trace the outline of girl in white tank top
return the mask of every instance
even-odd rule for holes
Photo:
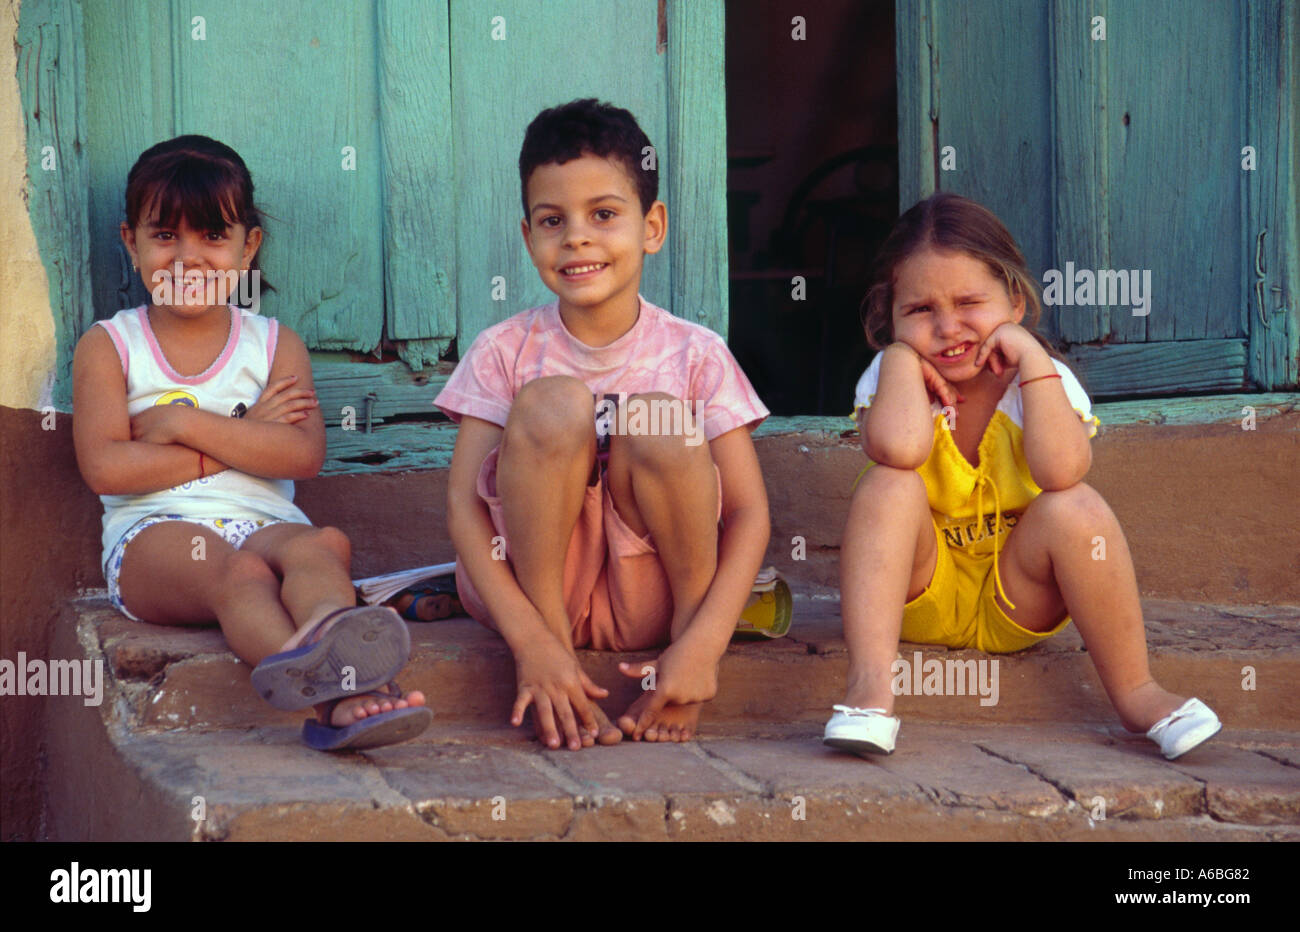
[[[304,723],[303,741],[321,749],[368,747],[400,741],[422,732],[432,718],[420,691],[403,695],[391,681],[409,657],[406,624],[389,608],[355,608],[348,539],[335,528],[314,528],[293,502],[293,480],[317,475],[325,455],[324,424],[315,398],[308,349],[292,330],[228,302],[235,286],[261,283],[255,259],[264,235],[247,168],[236,152],[205,136],[182,136],[147,149],[128,175],[123,241],[153,301],[93,326],[78,343],[74,364],[74,438],[81,474],[104,503],[104,570],[114,604],[133,618],[156,624],[218,623],[235,654],[253,666],[252,686],[277,708],[316,708],[317,717]]]

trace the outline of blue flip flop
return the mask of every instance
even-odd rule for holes
[[[346,726],[332,726],[315,719],[308,719],[303,724],[302,741],[311,748],[323,751],[356,750],[393,744],[413,738],[423,732],[433,720],[433,712],[426,706],[415,706],[372,715]],[[337,704],[352,696],[371,695],[381,699],[393,699],[402,697],[401,688],[394,682],[390,682],[384,690],[371,690],[364,693],[351,693],[330,702],[324,713],[327,723]]]
[[[406,665],[410,651],[410,638],[406,624],[390,607],[364,606],[333,611],[315,625],[302,646],[264,658],[252,672],[252,684],[260,696],[277,709],[296,710],[327,701],[367,692],[389,682]]]

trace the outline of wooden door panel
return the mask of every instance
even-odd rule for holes
[[[215,5],[205,0],[173,0],[175,23],[189,33],[196,17],[204,17],[206,40],[197,41],[182,34],[173,45],[176,132],[208,134],[236,148],[249,166],[268,217],[268,238],[260,260],[276,292],[266,297],[265,311],[296,330],[310,346],[323,349],[374,349],[381,335],[383,296],[375,22],[372,3],[232,0]]]
[[[657,149],[661,199],[667,199],[668,158],[666,73],[663,57],[657,53],[657,4],[643,0],[567,0],[562,7],[526,0],[455,0],[450,7],[457,258],[458,347],[462,355],[479,331],[519,311],[555,299],[540,280],[527,255],[518,226],[522,217],[518,171],[519,151],[527,125],[543,109],[583,97],[595,97],[630,110]],[[669,264],[663,252],[646,260],[641,290],[647,299],[666,307],[670,302]],[[503,286],[504,298],[494,299],[494,283]]]
[[[446,0],[379,0],[379,105],[383,155],[384,263],[388,337],[399,342],[403,358],[417,369],[437,361],[456,333],[456,295],[455,180],[452,141],[449,15]]]
[[[1129,307],[1113,307],[1101,312],[1109,338],[1115,342],[1243,338],[1238,312],[1243,275],[1238,232],[1244,220],[1240,194],[1240,145],[1245,113],[1240,70],[1242,43],[1239,6],[1211,0],[1145,0],[1141,3],[1111,3],[1107,22],[1108,188],[1103,192],[1109,201],[1109,268],[1151,269],[1153,298],[1148,315],[1136,316]]]
[[[1041,282],[1049,271],[1127,272],[1129,286],[1151,278],[1142,302],[1098,294],[1046,307],[1041,328],[1071,345],[1071,356],[1094,392],[1117,394],[1286,387],[1297,380],[1296,266],[1294,66],[1300,12],[1280,0],[1225,4],[1204,0],[1054,0],[1049,4],[980,5],[933,0],[897,0],[901,210],[935,189],[955,190],[984,202],[1008,224]],[[944,171],[944,146],[953,146],[957,171]],[[1254,167],[1244,170],[1244,145],[1253,146]]]

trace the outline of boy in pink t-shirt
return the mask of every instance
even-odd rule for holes
[[[518,726],[531,703],[538,737],[551,747],[580,748],[622,740],[684,741],[695,733],[701,704],[716,695],[717,665],[730,639],[769,541],[769,507],[750,433],[768,414],[721,338],[704,327],[681,320],[639,297],[643,257],[662,248],[667,228],[666,206],[657,199],[657,171],[640,167],[648,140],[628,111],[584,99],[540,113],[527,130],[519,162],[525,215],[520,227],[532,261],[559,301],[523,312],[480,333],[435,403],[460,425],[449,477],[448,522],[458,556],[457,583],[467,611],[507,639],[516,660],[517,690],[511,723]],[[650,686],[613,725],[594,700],[610,695],[581,669],[574,648],[630,650],[664,646],[651,677],[643,666],[619,665],[623,673]]]

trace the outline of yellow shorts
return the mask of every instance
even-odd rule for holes
[[[933,576],[925,591],[905,606],[900,638],[904,641],[944,645],[955,649],[972,648],[993,653],[1009,653],[1025,649],[1061,631],[1071,620],[1067,614],[1050,632],[1032,632],[1018,625],[997,605],[992,555],[973,557],[952,548],[944,541],[936,524],[937,561]]]

